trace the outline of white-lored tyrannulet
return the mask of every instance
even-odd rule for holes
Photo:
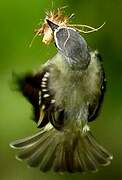
[[[37,133],[31,136],[12,142],[11,147],[21,150],[17,157],[18,159],[26,161],[29,166],[34,167],[40,166],[39,167],[41,171],[46,171],[51,170],[58,172],[65,172],[63,171],[73,172],[96,171],[101,166],[109,165],[113,157],[100,145],[96,141],[91,133],[88,123],[95,119],[101,104],[104,94],[105,83],[104,80],[104,72],[101,64],[100,57],[97,51],[91,51],[83,37],[73,28],[65,27],[61,27],[48,20],[47,21],[48,24],[53,31],[54,35],[54,41],[58,51],[56,55],[42,66],[40,70],[35,74],[29,74],[24,77],[18,79],[19,88],[23,94],[33,106],[34,110],[34,119],[40,129]]]

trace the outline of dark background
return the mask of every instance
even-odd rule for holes
[[[45,15],[45,11],[50,9],[52,5],[50,0],[23,0],[19,1],[15,0],[1,0],[0,3],[0,180],[37,180],[41,179],[48,180],[52,180],[60,179],[64,180],[68,178],[73,179],[75,178],[85,180],[100,180],[115,179],[119,180],[122,179],[122,74],[121,70],[122,66],[121,50],[122,32],[122,0],[74,0],[54,1],[54,8],[69,5],[65,12],[69,15],[74,12],[76,16],[72,19],[73,23],[77,23],[90,25],[94,27],[97,27],[106,21],[106,25],[98,32],[86,35],[83,35],[92,49],[98,49],[102,55],[104,62],[104,66],[107,78],[107,90],[103,107],[100,115],[94,123],[92,123],[92,130],[98,141],[101,143],[113,153],[114,159],[109,167],[104,167],[97,173],[83,175],[79,173],[74,175],[66,174],[61,175],[49,172],[45,174],[35,169],[28,168],[25,164],[18,161],[14,158],[15,151],[9,148],[9,143],[17,138],[21,138],[31,134],[37,131],[36,126],[30,119],[32,113],[30,104],[18,93],[16,91],[12,91],[11,78],[12,80],[12,72],[22,73],[36,69],[44,62],[55,54],[56,50],[53,44],[46,46],[41,43],[41,39],[37,38],[31,48],[28,47],[33,37],[33,31],[37,26],[41,18],[43,19]]]

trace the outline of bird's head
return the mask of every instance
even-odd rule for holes
[[[75,29],[70,27],[60,26],[47,19],[47,22],[53,33],[54,40],[57,48],[58,48],[58,51],[62,53],[73,67],[74,65],[78,66],[80,66],[78,67],[84,69],[88,66],[90,59],[90,57],[86,41],[84,39]]]

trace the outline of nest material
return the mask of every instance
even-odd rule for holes
[[[43,35],[43,39],[42,42],[46,43],[44,44],[49,44],[53,39],[53,33],[51,29],[47,23],[46,19],[47,19],[60,26],[68,26],[69,21],[71,17],[71,16],[69,17],[64,15],[64,11],[60,8],[59,9],[47,12],[46,15],[45,20],[44,18],[44,22],[41,27],[42,28],[40,28],[36,30],[37,35],[41,36],[42,35]]]
[[[43,36],[42,42],[48,45],[49,44],[53,41],[53,33],[46,20],[47,19],[51,21],[59,26],[66,27],[71,27],[82,33],[89,33],[97,31],[103,27],[105,23],[105,22],[99,27],[98,28],[94,28],[90,26],[86,25],[78,24],[72,24],[71,25],[70,20],[74,14],[69,15],[71,16],[66,16],[64,12],[64,8],[66,7],[61,7],[63,8],[59,8],[56,10],[46,12],[46,17],[44,19],[44,24],[43,22],[42,26],[35,30],[36,33],[30,45],[31,46],[36,36]]]

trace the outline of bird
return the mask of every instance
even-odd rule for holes
[[[58,172],[67,172],[71,173],[80,172],[95,172],[102,166],[106,166],[110,164],[113,158],[112,154],[97,142],[90,129],[90,123],[96,119],[103,101],[106,87],[106,82],[104,70],[101,57],[97,50],[94,51],[88,46],[86,41],[77,30],[71,27],[60,26],[46,18],[49,28],[53,31],[54,43],[57,49],[57,54],[41,66],[41,67],[36,73],[27,73],[22,77],[18,77],[17,81],[18,87],[23,96],[30,102],[33,108],[34,120],[39,130],[35,134],[25,138],[16,140],[10,143],[10,147],[20,150],[16,157],[19,160],[25,161],[30,167],[38,167],[43,172],[51,171]]]

